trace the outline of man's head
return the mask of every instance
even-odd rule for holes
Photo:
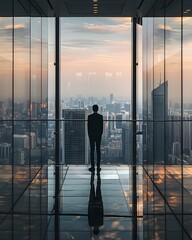
[[[92,108],[93,111],[96,112],[98,111],[98,105],[93,105]]]

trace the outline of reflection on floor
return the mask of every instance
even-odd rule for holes
[[[88,170],[88,166],[72,166],[60,167],[60,181],[61,185],[59,197],[60,206],[59,211],[55,211],[55,176],[55,166],[22,166],[0,165],[0,240],[8,240],[33,239],[54,240],[63,239],[83,239],[87,240],[92,239],[116,239],[125,240],[129,239],[133,236],[134,228],[131,213],[132,201],[132,195],[131,166],[123,165],[119,166],[103,165],[99,178],[96,172],[94,178],[95,191],[99,179],[102,199],[100,197],[100,192],[95,202],[90,200],[90,190],[93,185],[91,181],[91,174]],[[185,240],[192,239],[192,187],[191,182],[192,170],[192,166],[188,165],[179,165],[165,166],[147,165],[143,170],[141,166],[137,167],[137,176],[138,216],[136,224],[138,228],[138,239],[164,239]],[[89,224],[94,225],[94,221],[87,217],[91,208],[99,210],[103,208],[104,215],[99,224],[100,231],[98,235],[93,234],[93,228]],[[59,223],[55,225],[55,219]]]
[[[88,217],[88,207],[90,207],[90,190],[93,185],[93,181],[91,181],[91,175],[93,180],[93,175],[88,170],[88,166],[72,166],[64,167],[63,173],[65,177],[62,186],[60,193],[60,211],[59,215],[60,231],[60,239],[76,239],[80,240],[99,239],[131,239],[132,235],[132,221],[130,205],[131,207],[131,195],[132,189],[130,177],[130,168],[125,164],[124,166],[102,166],[102,169],[100,173],[100,179],[96,171],[94,175],[94,182],[95,192],[97,191],[97,185],[99,180],[100,180],[101,192],[104,216],[103,217],[103,225],[99,227],[99,234],[97,235],[93,233],[93,227],[89,226]],[[55,219],[52,216],[48,231],[48,239],[50,240],[54,239],[54,223]],[[140,239],[142,239],[142,217],[137,220],[138,225],[138,229],[140,232]],[[49,167],[49,176],[53,176],[54,168]],[[138,186],[139,194],[142,194],[142,182],[140,181],[140,186]],[[99,212],[98,199],[96,201],[96,212]],[[141,174],[137,174],[140,180],[142,179]],[[141,210],[142,208],[142,202],[138,205]],[[53,189],[50,179],[50,189]],[[142,200],[142,196],[138,199]],[[90,216],[90,209],[89,214]]]
[[[168,165],[164,166],[154,165],[144,166],[144,177],[143,181],[144,191],[143,190],[144,196],[143,204],[144,208],[144,239],[170,239],[179,240],[183,239],[186,240],[192,239],[192,187],[191,183],[192,171],[192,166],[188,165]]]

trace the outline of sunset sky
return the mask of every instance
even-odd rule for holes
[[[109,93],[113,93],[116,97],[120,97],[129,100],[130,96],[131,86],[131,19],[129,18],[62,18],[61,23],[61,68],[62,90],[62,95],[69,97],[80,95],[85,96],[109,97]]]
[[[61,18],[61,94],[62,98],[71,97],[75,97],[79,95],[87,97],[91,96],[104,97],[108,98],[111,92],[118,99],[123,99],[129,101],[131,96],[131,18]],[[43,56],[44,58],[49,57],[49,96],[53,94],[54,76],[54,23],[53,19],[49,21],[48,34],[45,26],[47,21],[39,18],[15,18],[14,21],[14,61],[15,99],[28,99],[29,95],[30,73],[32,81],[31,89],[32,93],[32,98],[36,99],[40,98],[41,92],[40,86],[41,48],[41,23],[44,27],[43,38],[47,35],[49,42],[49,51],[48,56]],[[152,39],[154,39],[154,46],[155,56],[154,60],[155,78],[154,87],[159,85],[160,80],[160,76],[164,77],[164,57],[166,60],[166,78],[169,82],[169,96],[176,100],[181,91],[181,18],[161,18],[155,18],[154,21],[149,21],[149,26],[148,31],[155,38],[148,38],[148,44],[152,43]],[[12,31],[13,22],[11,18],[0,18],[0,78],[1,86],[0,91],[1,99],[6,99],[12,95]],[[183,87],[185,91],[184,98],[188,101],[192,102],[191,91],[192,86],[191,82],[192,70],[191,66],[192,58],[191,23],[190,18],[183,18],[183,77],[184,81]],[[166,41],[165,56],[164,55],[164,40]],[[144,54],[148,54],[145,47],[144,45]],[[30,69],[29,65],[30,60],[32,64]],[[150,72],[153,69],[149,67]]]

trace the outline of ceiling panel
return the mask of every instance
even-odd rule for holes
[[[32,0],[14,0],[14,13],[13,10],[13,5],[12,7],[13,0],[0,0],[0,16],[56,16],[60,17],[75,16],[123,16],[132,17],[136,16],[143,17],[147,16],[154,17],[156,16],[160,17],[165,15],[168,16],[192,16],[192,1],[183,1],[183,9],[181,12],[181,0]],[[93,2],[98,1],[98,10],[96,15],[93,10]]]
[[[181,1],[182,0],[167,0],[161,1],[163,0],[158,0],[157,2],[156,0],[152,7],[148,9],[148,12],[143,13],[142,12],[143,16],[154,17],[164,17],[162,16],[170,17],[189,16],[191,17],[192,15],[192,1],[190,0],[183,0],[183,5]],[[144,0],[146,1],[148,0]]]
[[[106,3],[102,3],[99,5],[100,7],[98,11],[99,14],[110,15],[117,15],[117,14],[121,15],[123,11],[125,4],[125,2],[120,2],[108,3],[104,2]]]
[[[157,0],[137,0],[137,12],[138,16],[143,16],[147,15],[148,11],[150,11],[150,10],[156,1]],[[163,2],[162,0],[160,1]]]
[[[127,0],[124,6],[122,13],[123,16],[131,16],[133,17],[137,15],[137,4],[136,0],[135,1],[131,0]]]
[[[81,3],[81,4],[74,3],[73,0],[70,4],[70,2],[66,2],[65,4],[69,15],[73,14],[72,15],[76,14],[79,15],[84,15],[91,14],[93,10],[92,3],[93,2],[86,2],[88,3],[82,2]]]
[[[98,3],[97,8],[97,13],[94,13],[93,1],[86,1],[88,2],[83,1],[79,1],[79,2],[72,0],[71,2],[67,1],[65,1],[66,8],[68,12],[69,15],[79,15],[77,16],[84,15],[89,15],[96,16],[96,15],[100,16],[100,15],[104,16],[113,15],[121,15],[126,2],[124,1],[102,1]]]
[[[13,13],[12,8],[12,0],[10,0],[4,1],[0,0],[0,16],[4,17],[2,16],[8,16],[13,14],[12,11]]]

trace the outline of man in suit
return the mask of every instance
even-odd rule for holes
[[[97,160],[97,171],[101,171],[100,164],[101,153],[100,149],[101,139],[103,131],[103,117],[102,115],[97,113],[98,111],[98,105],[93,105],[93,107],[92,108],[94,113],[89,115],[88,118],[88,134],[90,143],[91,155],[91,166],[89,169],[89,171],[93,171],[95,170],[94,155],[95,146],[96,144]]]

